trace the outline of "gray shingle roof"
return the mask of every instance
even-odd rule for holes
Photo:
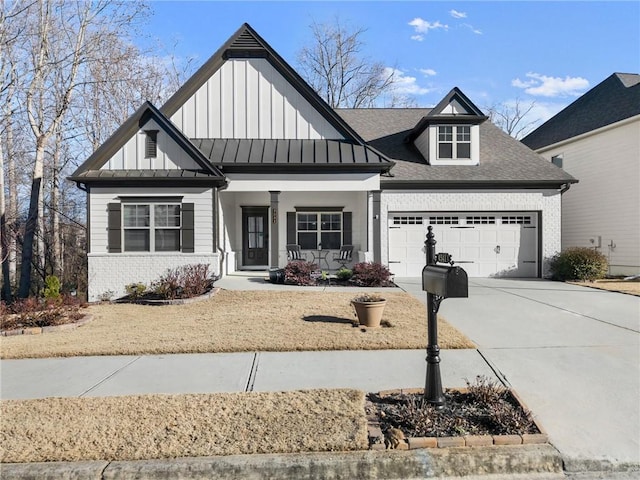
[[[574,178],[502,131],[488,121],[480,124],[480,163],[476,166],[430,166],[416,148],[404,141],[405,137],[422,118],[429,113],[431,109],[416,108],[412,109],[338,109],[337,111],[370,145],[397,163],[391,171],[391,177],[383,179],[382,183],[386,188],[404,184],[420,184],[432,186],[473,185],[559,185],[569,182],[575,182]]]
[[[360,171],[388,171],[394,164],[369,147],[352,142],[333,140],[299,140],[277,139],[191,139],[192,143],[208,158],[211,163],[226,172],[271,171],[295,170]]]
[[[582,134],[640,114],[640,75],[634,74],[615,73],[587,92],[538,128],[522,139],[523,143],[533,149],[538,149]]]

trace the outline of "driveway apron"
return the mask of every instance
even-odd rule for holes
[[[640,297],[543,280],[489,279],[471,278],[469,282],[469,299],[444,299],[439,314],[477,343],[480,353],[506,383],[514,387],[548,431],[551,441],[562,452],[568,471],[588,468],[594,461],[614,469],[640,464]],[[421,291],[420,279],[396,279],[399,285],[426,303],[426,295]]]

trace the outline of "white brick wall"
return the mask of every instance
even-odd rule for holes
[[[98,301],[101,295],[110,290],[114,292],[113,299],[125,295],[125,285],[136,282],[140,282],[149,285],[152,281],[156,280],[169,269],[184,265],[204,263],[210,265],[210,271],[214,275],[219,275],[219,254],[163,254],[155,253],[151,255],[147,254],[88,254],[88,278],[89,282],[88,301]]]
[[[520,190],[522,191],[469,191],[447,192],[425,191],[383,191],[381,195],[381,257],[382,263],[388,264],[388,222],[389,212],[451,212],[455,211],[464,212],[524,212],[541,211],[542,244],[543,276],[546,276],[548,269],[546,260],[561,249],[561,195],[557,190],[534,191]]]

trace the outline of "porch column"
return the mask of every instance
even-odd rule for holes
[[[373,262],[381,262],[381,190],[372,191],[373,195]]]
[[[279,267],[279,224],[278,220],[279,212],[279,197],[280,191],[270,191],[270,234],[269,238],[270,252],[270,267]]]

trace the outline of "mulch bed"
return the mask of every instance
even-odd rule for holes
[[[530,412],[514,392],[479,376],[474,385],[468,384],[467,388],[444,391],[445,405],[441,410],[423,401],[423,390],[419,389],[388,391],[368,394],[365,409],[369,422],[370,448],[411,448],[412,443],[419,444],[418,448],[429,446],[459,446],[472,445],[480,439],[484,439],[483,444],[499,444],[546,443],[548,439],[546,434]],[[416,439],[431,440],[431,441],[411,442]],[[449,442],[441,442],[446,438]]]

